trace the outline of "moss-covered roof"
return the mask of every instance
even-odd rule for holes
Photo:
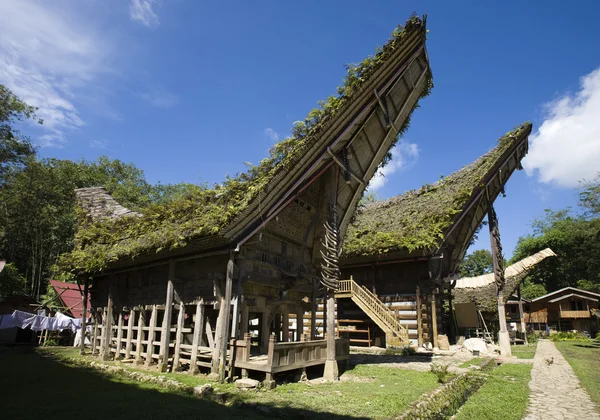
[[[237,223],[237,217],[250,208],[250,204],[256,201],[259,194],[268,194],[277,175],[294,167],[311,148],[321,139],[320,135],[352,102],[372,76],[376,74],[397,51],[403,51],[403,42],[414,45],[415,36],[424,39],[425,23],[414,15],[406,23],[404,27],[400,26],[395,30],[392,37],[382,48],[378,48],[375,55],[368,57],[360,64],[347,66],[347,76],[335,95],[319,103],[319,108],[312,110],[304,122],[295,125],[292,137],[278,143],[272,148],[270,156],[244,173],[228,178],[221,184],[210,189],[194,192],[184,198],[168,204],[156,205],[143,209],[143,216],[135,218],[118,218],[111,220],[95,220],[80,212],[82,222],[76,235],[74,251],[60,256],[59,269],[76,275],[100,271],[115,261],[161,250],[181,248],[198,239],[220,237],[214,243],[227,244],[228,240],[222,237],[225,229]],[[429,72],[422,97],[428,95],[433,83]]]
[[[357,211],[354,221],[348,229],[343,248],[345,258],[360,256],[370,256],[404,250],[410,253],[419,250],[429,251],[436,248],[444,238],[460,213],[464,211],[479,190],[483,187],[483,183],[509,152],[520,144],[531,129],[531,123],[525,123],[498,139],[498,145],[472,163],[431,185],[426,185],[420,188],[386,200],[368,204]]]

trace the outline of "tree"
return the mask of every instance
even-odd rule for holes
[[[531,300],[544,295],[548,292],[543,284],[539,284],[533,283],[527,279],[521,282],[521,296],[525,299]]]
[[[482,250],[477,250],[466,256],[463,261],[460,268],[460,273],[461,277],[474,277],[492,272],[493,268],[493,260],[491,252],[489,250],[481,249]]]
[[[0,83],[0,189],[6,183],[7,177],[11,171],[24,165],[26,159],[35,153],[30,141],[19,132],[14,126],[20,122],[27,119],[35,119],[35,108],[28,105],[22,101],[7,88]],[[36,121],[41,123],[41,119]]]
[[[586,215],[589,216],[596,217],[600,216],[600,173],[599,171],[596,177],[593,181],[584,181],[582,184],[582,188],[579,194],[579,202],[581,207],[586,211]]]
[[[25,289],[25,279],[19,272],[16,266],[12,263],[8,263],[0,273],[0,297],[11,296],[9,295],[19,294],[23,293]]]

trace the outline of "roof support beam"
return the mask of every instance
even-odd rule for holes
[[[330,147],[328,147],[327,150],[330,155],[333,159],[340,167],[341,169],[345,171],[356,181],[360,184],[364,186],[366,184],[363,179],[356,174],[346,166],[342,160],[334,153]]]

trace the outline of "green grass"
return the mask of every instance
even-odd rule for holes
[[[0,393],[3,397],[2,418],[13,419],[43,418],[49,420],[79,417],[84,413],[85,419],[115,420],[136,418],[153,419],[241,418],[248,419],[300,419],[385,418],[399,415],[415,400],[438,386],[435,375],[428,373],[370,366],[358,366],[348,372],[354,381],[324,384],[293,383],[280,385],[272,391],[237,391],[232,384],[213,384],[219,391],[228,393],[227,404],[221,404],[209,399],[200,399],[165,389],[153,384],[136,382],[122,375],[110,374],[72,362],[71,357],[78,357],[77,349],[45,348],[28,353],[5,353],[0,355],[0,370],[2,374]],[[207,377],[182,374],[164,374],[170,378],[193,386],[209,382]],[[266,407],[267,413],[245,406],[253,404]],[[125,363],[119,365],[129,370],[136,370]],[[147,374],[156,372],[142,370]],[[32,396],[37,400],[32,405]],[[88,356],[86,360],[97,360]]]
[[[481,367],[484,364],[489,360],[488,358],[478,357],[474,357],[474,358],[459,365],[460,368],[469,368],[472,366],[477,366]]]
[[[530,379],[531,364],[505,364],[495,369],[491,372],[487,381],[461,408],[454,419],[459,420],[494,420],[498,419],[509,420],[521,420],[527,408],[529,393],[528,383]]]
[[[537,343],[533,344],[527,345],[511,345],[511,351],[512,355],[520,359],[533,359],[534,357],[537,346]]]
[[[596,403],[597,407],[600,407],[600,341],[597,340],[591,341],[559,341],[555,342],[556,346],[574,370],[582,385],[586,389],[592,400]]]

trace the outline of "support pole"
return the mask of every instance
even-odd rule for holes
[[[283,310],[282,317],[282,342],[286,342],[290,341],[289,338],[289,312],[287,308]]]
[[[148,336],[146,350],[146,355],[145,366],[151,366],[153,362],[152,356],[154,349],[154,342],[155,334],[157,319],[157,309],[156,305],[153,305],[148,330]]]
[[[296,341],[301,341],[304,333],[304,312],[301,308],[297,313],[296,320],[297,329],[296,334]]]
[[[241,316],[240,327],[240,336],[243,337],[248,333],[249,321],[249,309],[246,303],[242,302]]]
[[[96,311],[96,315],[93,317],[94,323],[91,343],[92,349],[92,355],[96,355],[98,335],[98,324],[97,320],[98,316]]]
[[[419,285],[417,285],[416,290],[416,301],[417,323],[418,345],[420,348],[423,344],[423,339],[422,316],[422,306],[420,289]]]
[[[116,345],[115,360],[120,360],[121,358],[122,341],[123,335],[123,313],[122,308],[119,312],[118,316],[117,331],[117,339]]]
[[[491,202],[488,207],[488,221],[493,261],[494,273],[497,290],[497,298],[499,322],[499,343],[500,351],[502,356],[511,356],[510,340],[507,327],[503,291],[505,285],[504,268],[504,262],[502,254],[502,249],[498,224],[497,216]]]
[[[85,342],[87,326],[87,307],[88,301],[87,303],[88,291],[88,280],[87,276],[84,280],[84,290],[82,300],[82,315],[81,332],[80,355],[84,355],[85,351]]]
[[[135,309],[131,309],[128,317],[127,330],[126,344],[125,349],[125,354],[124,359],[130,359],[131,355],[133,335],[133,327],[135,323],[135,319],[136,313]]]
[[[234,254],[232,250],[230,253],[230,258],[228,262],[226,276],[226,283],[225,306],[220,310],[225,310],[224,323],[224,328],[222,332],[221,355],[220,354],[219,375],[220,381],[222,384],[225,380],[225,372],[227,360],[227,351],[230,331],[229,328],[231,323],[230,314],[230,307],[232,296],[232,291],[234,271]],[[233,369],[232,365],[229,369]]]
[[[179,304],[179,309],[177,321],[177,325],[175,346],[174,353],[172,369],[173,372],[180,370],[180,360],[181,347],[183,339],[183,333],[185,310],[185,306],[181,300]]]
[[[109,285],[109,291],[108,295],[106,315],[104,323],[104,329],[103,333],[104,337],[102,351],[101,355],[103,360],[109,360],[111,357],[110,347],[112,342],[113,333],[112,329],[113,319],[113,308],[112,289]]]
[[[436,299],[437,299],[435,291],[433,291],[431,295],[431,321],[433,340],[433,346],[434,348],[438,348],[438,339],[437,316],[437,304]]]
[[[335,333],[335,306],[334,291],[330,290],[327,297],[327,333],[326,337],[327,341],[327,357],[323,376],[325,380],[334,381],[339,379],[339,370],[336,358]]]
[[[140,308],[139,312],[139,316],[137,328],[136,346],[135,353],[135,364],[139,365],[143,364],[142,353],[142,346],[143,346],[142,342],[144,338],[145,317],[145,313],[144,308]]]
[[[172,259],[169,263],[169,276],[167,284],[167,290],[164,314],[161,332],[161,336],[159,356],[159,362],[158,369],[162,372],[166,372],[168,368],[168,362],[170,345],[170,336],[173,304],[174,288],[173,282],[175,279],[175,263]]]
[[[524,316],[522,299],[520,285],[517,289],[519,310],[520,321],[521,331],[523,335],[523,339],[526,346],[528,343],[526,327]]]
[[[192,347],[190,365],[190,374],[196,374],[198,371],[197,359],[198,357],[198,347],[200,346],[203,333],[204,323],[204,301],[202,300],[197,303],[194,324],[193,340]]]
[[[316,337],[316,320],[317,304],[318,282],[317,280],[313,280],[313,289],[311,305],[311,309],[310,330],[310,339],[315,341]]]

